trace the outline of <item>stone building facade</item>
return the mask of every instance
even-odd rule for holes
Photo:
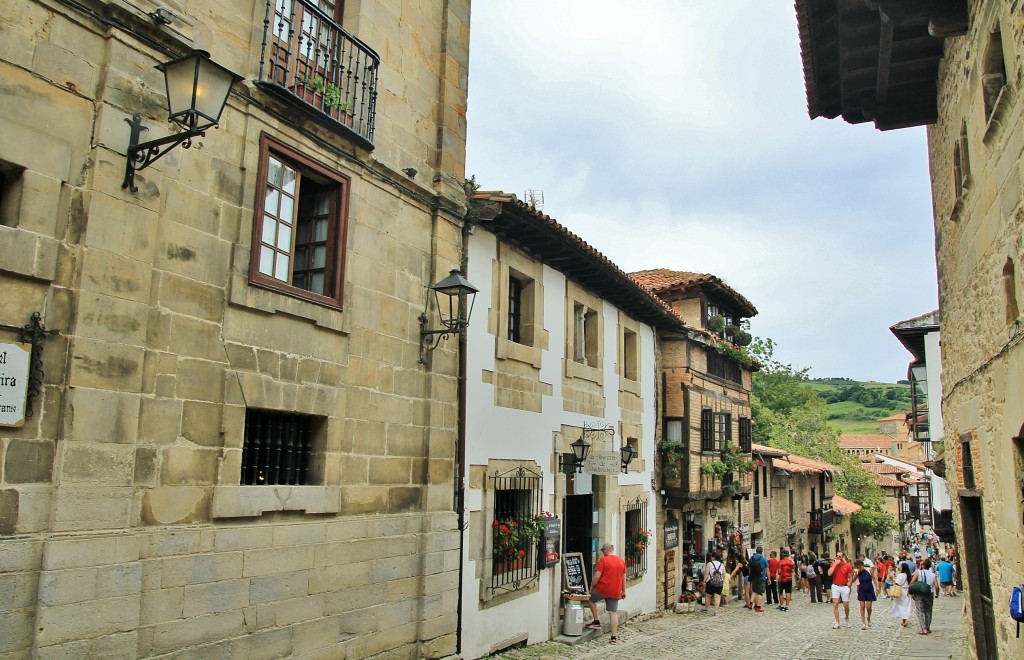
[[[452,504],[459,407],[454,342],[438,348],[430,365],[419,364],[419,317],[428,307],[427,288],[462,262],[469,0],[413,4],[389,0],[168,3],[148,0],[8,1],[0,35],[0,343],[13,347],[34,314],[57,335],[39,336],[41,381],[23,425],[0,426],[0,592],[0,657],[151,657],[183,651],[197,657],[442,657],[457,649],[459,530]],[[131,117],[141,113],[145,140],[171,133],[159,64],[196,48],[244,79],[235,86],[217,127],[135,174],[136,192],[123,187]]]
[[[896,0],[865,5],[801,0],[797,3],[810,116],[842,117],[850,122],[873,121],[880,129],[927,124],[942,332],[942,379],[945,458],[956,537],[963,559],[973,651],[978,658],[1018,657],[1022,649],[1012,620],[1003,614],[1011,586],[1024,582],[1024,489],[1020,486],[1024,459],[1024,390],[1021,261],[1024,256],[1024,171],[1020,165],[1024,151],[1024,16],[1019,2],[988,0],[924,3]],[[858,24],[862,29],[835,36],[836,23]]]
[[[757,366],[736,343],[726,341],[726,336],[736,339],[743,321],[757,314],[755,306],[716,276],[664,269],[652,269],[631,274],[632,278],[662,299],[686,323],[686,329],[659,333],[660,470],[659,527],[677,530],[678,546],[662,548],[658,553],[659,605],[670,608],[682,591],[692,590],[694,580],[712,550],[727,551],[732,536],[738,533],[745,548],[762,540],[770,505],[761,502],[768,492],[768,466],[753,464],[751,453],[751,370]],[[711,464],[721,465],[726,451],[735,452],[740,461],[754,468],[722,474],[711,472]]]

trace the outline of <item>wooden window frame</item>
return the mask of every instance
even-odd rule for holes
[[[263,134],[260,145],[260,156],[254,213],[249,279],[251,285],[274,290],[287,295],[341,310],[344,304],[344,277],[347,254],[348,217],[351,182],[349,178],[269,136]],[[331,295],[321,294],[301,288],[260,272],[260,262],[269,162],[271,155],[306,175],[326,180],[326,185],[337,185],[337,193],[332,203],[328,230],[325,281],[325,291],[329,290]],[[296,184],[295,215],[297,219],[302,192],[301,180]],[[289,253],[291,258],[290,280],[295,264],[294,243],[297,232],[293,229],[292,246]]]

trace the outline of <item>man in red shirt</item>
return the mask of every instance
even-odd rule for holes
[[[777,577],[779,562],[775,551],[771,551],[768,561],[768,577],[766,593],[766,604],[774,604],[779,605],[779,609],[782,609],[777,584]]]
[[[605,542],[601,549],[602,556],[595,567],[589,604],[594,619],[585,627],[595,629],[602,629],[597,608],[597,603],[604,600],[609,616],[611,637],[609,641],[612,645],[617,643],[618,618],[618,601],[625,598],[626,586],[626,565],[622,558],[614,554],[614,547],[612,543]]]
[[[849,627],[849,610],[850,588],[853,572],[853,566],[847,561],[844,552],[837,552],[835,561],[827,572],[831,576],[832,582],[831,593],[835,623],[832,629],[840,629],[840,623],[838,606],[839,602],[843,603],[846,627]]]
[[[778,585],[780,601],[781,603],[779,609],[783,611],[788,611],[791,604],[793,585],[793,576],[796,568],[795,564],[790,556],[790,550],[782,549],[782,558],[778,564]]]

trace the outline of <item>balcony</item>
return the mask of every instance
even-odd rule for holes
[[[261,87],[298,107],[315,119],[342,133],[364,148],[372,149],[377,95],[377,87],[380,58],[372,49],[347,32],[329,15],[318,7],[318,0],[267,0],[265,15],[259,81]]]
[[[815,509],[810,512],[808,531],[811,534],[823,534],[831,530],[834,525],[834,513],[832,509]]]

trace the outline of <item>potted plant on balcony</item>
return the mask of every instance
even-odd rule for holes
[[[725,321],[724,316],[719,313],[708,318],[707,325],[708,330],[716,334],[721,334],[725,327]]]
[[[352,111],[354,106],[351,101],[342,101],[342,91],[339,87],[319,76],[307,76],[298,77],[298,82],[302,92],[297,94],[307,102],[323,111],[328,115],[346,125],[351,126],[353,119]]]
[[[657,448],[662,457],[662,474],[664,482],[672,482],[672,484],[667,483],[663,484],[672,487],[681,487],[682,483],[681,475],[683,467],[682,460],[686,453],[686,445],[680,442],[663,439],[658,442]]]
[[[727,445],[722,451],[720,459],[703,463],[700,468],[701,474],[720,481],[722,486],[722,495],[735,498],[740,492],[740,479],[743,474],[756,469],[756,463],[745,456],[731,445]]]

